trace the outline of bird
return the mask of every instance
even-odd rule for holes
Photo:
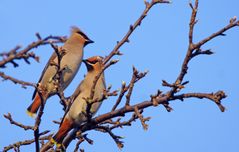
[[[82,32],[78,27],[74,26],[71,29],[71,34],[70,36],[64,44],[59,51],[63,51],[64,54],[60,62],[60,69],[65,69],[61,77],[61,89],[64,90],[71,82],[80,68],[83,57],[83,50],[85,46],[91,43],[95,42],[90,39],[89,39],[87,35]],[[54,80],[57,70],[56,65],[53,65],[52,62],[57,63],[58,63],[58,58],[56,52],[54,52],[51,56],[46,65],[42,73],[38,82],[44,89],[44,91],[40,96],[36,88],[35,90],[32,97],[33,102],[32,103],[27,109],[27,114],[31,117],[35,117],[38,110],[42,101],[45,105],[46,100],[57,93],[57,91]]]
[[[102,103],[103,102],[94,102],[95,100],[100,101],[103,99],[103,93],[106,88],[105,80],[104,76],[104,72],[101,72],[104,66],[103,63],[103,57],[97,56],[95,56],[82,61],[86,64],[87,69],[87,73],[85,77],[78,86],[72,96],[73,100],[67,111],[66,111],[64,116],[61,122],[59,129],[56,134],[52,137],[51,142],[57,145],[58,146],[62,146],[62,142],[64,138],[68,133],[72,129],[76,128],[82,124],[87,121],[87,105],[88,107],[90,102],[93,103],[91,107],[88,112],[93,116],[97,112],[100,107]],[[93,97],[93,99],[88,101],[86,99],[90,97],[91,93],[92,87],[94,84],[95,77],[100,74],[100,76],[95,86],[95,91]]]

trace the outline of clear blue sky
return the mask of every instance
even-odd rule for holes
[[[130,127],[114,130],[117,135],[124,136],[125,146],[121,152],[131,152],[135,151],[142,152],[148,151],[179,152],[223,152],[227,151],[238,152],[239,124],[238,118],[239,114],[239,89],[238,80],[239,76],[238,67],[239,47],[238,43],[239,31],[238,27],[226,32],[227,37],[219,37],[207,44],[204,49],[210,48],[216,53],[212,56],[201,56],[191,62],[189,72],[185,79],[191,81],[183,92],[214,92],[218,90],[224,90],[228,96],[223,102],[227,109],[226,113],[221,113],[217,106],[212,102],[207,100],[189,99],[184,102],[176,101],[171,102],[174,112],[168,113],[163,107],[151,108],[145,110],[144,116],[152,116],[148,131],[144,131],[138,121]],[[107,55],[113,48],[118,40],[122,38],[132,23],[138,18],[144,8],[143,0],[137,1],[130,1],[126,0],[116,1],[103,0],[99,1],[79,1],[75,0],[65,1],[48,0],[34,1],[0,0],[0,17],[1,21],[0,30],[0,51],[7,51],[18,45],[25,46],[36,39],[34,34],[38,32],[44,37],[50,35],[69,35],[70,27],[74,25],[79,26],[95,43],[85,47],[85,58],[95,55]],[[112,84],[114,89],[120,88],[122,80],[129,82],[133,64],[141,71],[149,70],[149,75],[136,85],[132,98],[132,104],[145,100],[158,89],[166,91],[161,85],[162,78],[172,83],[177,76],[187,49],[188,35],[188,25],[191,11],[188,5],[189,0],[174,0],[171,5],[158,5],[152,9],[141,25],[130,38],[130,42],[120,49],[125,54],[119,58],[120,62],[106,72],[107,84]],[[19,85],[15,85],[8,81],[0,82],[0,95],[1,99],[0,112],[0,151],[5,146],[17,141],[33,138],[33,131],[24,131],[10,124],[2,115],[10,112],[14,119],[28,125],[33,125],[34,121],[26,115],[25,111],[31,100],[33,88],[22,89]],[[200,0],[198,17],[199,21],[195,30],[195,42],[205,37],[226,25],[231,17],[239,15],[239,0],[222,1],[210,0],[211,1]],[[10,63],[7,69],[0,69],[5,73],[26,81],[37,82],[42,71],[49,57],[53,51],[48,45],[34,50],[35,53],[41,57],[40,64],[33,61],[30,66],[19,60],[20,68],[14,68]],[[82,148],[89,152],[106,152],[119,151],[113,140],[106,134],[90,131],[88,136],[94,140],[94,145],[82,144]],[[60,119],[63,114],[58,97],[52,97],[47,103],[40,130],[49,129],[55,133],[58,127],[50,121]],[[83,65],[78,74],[66,91],[66,95],[70,95],[81,80],[86,70]],[[97,115],[109,111],[114,103],[116,98],[111,98],[104,103]],[[33,151],[34,145],[28,146],[22,146],[21,151]],[[74,145],[68,148],[71,152]]]

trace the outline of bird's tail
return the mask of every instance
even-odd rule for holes
[[[53,143],[59,147],[63,146],[61,144],[64,138],[67,134],[73,127],[73,121],[66,118],[65,118],[60,126],[60,127],[57,133],[52,137],[51,142]]]
[[[38,110],[41,104],[41,98],[37,92],[36,95],[32,103],[27,109],[27,113],[29,116],[34,118],[35,117]]]

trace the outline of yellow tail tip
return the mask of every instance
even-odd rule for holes
[[[51,137],[50,142],[55,145],[56,145],[57,149],[58,148],[62,147],[62,144],[58,143],[52,138]]]
[[[30,116],[32,118],[36,118],[36,113],[33,113],[27,110],[26,112],[28,116]]]

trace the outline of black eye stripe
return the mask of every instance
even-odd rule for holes
[[[79,31],[77,33],[84,37],[86,40],[90,40],[89,39],[83,32]]]
[[[89,63],[94,64],[98,62],[97,60],[92,60],[94,61],[90,61]]]

